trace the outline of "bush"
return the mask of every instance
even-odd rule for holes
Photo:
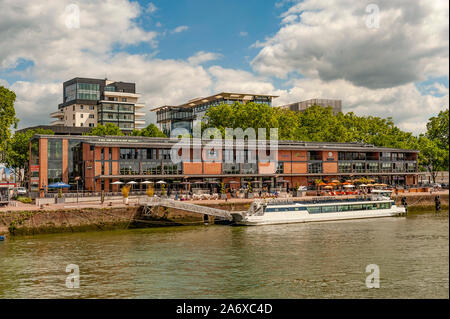
[[[32,202],[32,199],[29,197],[20,196],[16,198],[16,200],[21,202],[23,203],[27,203],[27,204]]]

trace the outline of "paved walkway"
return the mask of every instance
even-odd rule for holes
[[[122,199],[116,199],[112,200],[106,200],[102,205],[99,201],[76,203],[72,203],[52,204],[44,205],[44,210],[60,210],[69,209],[92,208],[124,207],[128,207],[124,204]],[[227,203],[246,204],[253,202],[256,199],[236,198],[232,198],[227,200],[195,200],[186,201],[187,203],[200,204],[210,204],[215,205]],[[0,208],[0,212],[11,211],[40,210],[40,207],[34,204],[26,204],[13,200],[14,204]],[[130,197],[128,206],[133,206],[140,203],[144,203],[147,197],[144,195],[142,196]],[[429,192],[420,192],[418,193],[402,193],[398,194],[399,197],[404,196],[410,197],[419,196],[430,195]],[[306,196],[302,197],[289,197],[288,200],[303,200],[313,198],[313,196]],[[449,190],[433,191],[431,195],[440,195],[449,194]],[[348,195],[350,196],[338,196],[341,198],[350,198],[355,196]],[[283,200],[283,198],[279,198],[279,200]]]

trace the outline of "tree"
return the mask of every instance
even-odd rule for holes
[[[123,136],[124,134],[117,125],[110,123],[105,124],[107,125],[98,125],[92,129],[89,133],[85,133],[85,135],[96,136],[108,136],[106,135],[113,136]]]
[[[136,136],[155,137],[167,137],[157,126],[153,124],[149,124],[147,127],[140,130],[135,129],[135,130],[132,131],[131,136]]]
[[[436,176],[438,171],[448,170],[448,149],[444,149],[439,146],[436,140],[431,140],[422,134],[419,138],[419,149],[420,151],[418,159],[418,163],[420,167],[427,170],[431,175],[432,179],[435,184],[436,181]]]
[[[32,137],[36,134],[43,134],[52,135],[55,133],[52,131],[39,128],[37,129],[33,129],[22,132],[16,132],[13,137],[8,144],[5,154],[5,161],[8,167],[12,168],[18,180],[22,182],[23,181],[22,174],[19,172],[23,171],[25,177],[27,172],[29,157],[29,144]]]
[[[440,111],[438,116],[430,118],[427,124],[427,130],[426,137],[432,140],[436,140],[440,147],[449,148],[449,110],[448,108],[444,111]]]
[[[17,129],[17,124],[19,120],[16,118],[15,113],[14,104],[16,97],[14,92],[0,85],[0,148],[0,152],[5,152],[7,148],[8,143],[11,137],[11,126]]]

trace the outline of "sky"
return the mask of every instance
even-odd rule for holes
[[[80,0],[46,0],[40,1],[0,0],[0,84],[14,91],[17,96],[15,106],[20,128],[51,123],[50,115],[62,101],[62,82],[75,77],[107,78],[111,80],[135,82],[137,90],[146,106],[146,124],[155,123],[155,115],[150,109],[164,105],[176,105],[197,97],[206,96],[225,91],[279,95],[274,101],[275,106],[313,98],[342,99],[343,112],[392,118],[401,129],[418,134],[425,131],[427,120],[449,106],[448,74],[449,64],[449,5],[447,0],[379,0],[303,0],[264,0],[157,0],[147,1],[107,0],[102,1]]]

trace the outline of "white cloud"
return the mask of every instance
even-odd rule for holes
[[[356,21],[348,9],[341,11],[344,2],[335,0],[330,6],[332,10],[312,11],[324,3],[305,1],[287,11],[282,18],[301,14],[302,20],[283,25],[274,37],[260,45],[262,49],[253,61],[253,66],[260,74],[215,65],[207,68],[201,64],[223,57],[217,53],[200,51],[185,60],[156,59],[155,55],[159,33],[144,29],[134,22],[146,9],[125,0],[113,0],[102,2],[78,1],[80,9],[80,29],[70,29],[65,26],[65,6],[71,2],[47,1],[45,5],[23,0],[0,0],[0,69],[15,65],[21,59],[33,61],[33,67],[23,72],[28,80],[10,84],[0,78],[0,85],[7,85],[17,93],[16,109],[20,128],[33,125],[48,124],[51,120],[48,113],[57,110],[57,105],[62,102],[62,82],[77,76],[109,79],[134,82],[146,105],[147,123],[154,120],[154,115],[148,109],[163,105],[179,104],[198,96],[205,96],[222,91],[233,91],[245,93],[261,93],[281,95],[274,103],[281,104],[318,97],[343,99],[344,112],[353,111],[359,115],[391,116],[401,128],[417,132],[424,131],[426,120],[448,105],[448,88],[437,82],[424,89],[445,96],[422,95],[411,79],[447,74],[448,52],[442,53],[441,46],[448,48],[448,40],[442,40],[442,32],[439,23],[446,23],[435,7],[449,8],[442,2],[424,3],[412,4],[410,9],[390,9],[394,4],[381,2],[381,11],[386,10],[388,20],[382,17],[379,30],[363,31],[349,27],[353,22],[355,26],[365,22]],[[266,74],[284,76],[292,70],[300,72],[307,77],[286,82],[288,89],[278,91]],[[149,54],[130,54],[113,48],[149,44]],[[375,42],[372,46],[374,60],[367,59],[369,53],[363,40],[367,32],[375,34]],[[396,10],[400,12],[398,29],[392,32],[382,29],[385,22],[392,26],[389,14],[395,15]],[[392,87],[378,88],[376,84],[385,79]],[[323,26],[322,20],[333,21],[330,26]],[[411,38],[416,39],[417,47],[410,44]],[[349,19],[333,15],[333,10]],[[351,2],[353,10],[362,9]],[[428,18],[431,13],[435,15],[433,21]],[[302,4],[305,12],[297,11]],[[422,30],[416,25],[423,21]],[[405,33],[405,28],[409,28],[411,34]],[[384,43],[383,51],[377,47]],[[391,41],[391,37],[397,38],[398,42]],[[410,71],[411,77],[403,76]],[[417,68],[410,65],[417,62]],[[408,79],[402,84],[401,78]],[[386,66],[381,62],[384,58]]]
[[[213,66],[208,68],[208,72],[214,77],[214,92],[222,92],[253,93],[268,94],[273,93],[275,89],[272,83],[268,79],[255,76],[254,74],[242,70],[228,69],[218,66]]]
[[[191,64],[195,65],[204,63],[210,61],[216,60],[222,57],[222,55],[221,54],[209,52],[199,51],[193,56],[189,57],[187,61]]]
[[[172,29],[171,33],[179,33],[187,30],[190,28],[187,26],[180,26],[176,27],[173,31]]]
[[[365,23],[368,16],[365,10],[367,2],[348,0],[306,0],[293,6],[282,15],[284,25],[275,36],[268,39],[263,43],[257,43],[261,50],[252,62],[254,70],[263,74],[285,78],[290,72],[295,71],[307,77],[328,81],[344,79],[356,85],[375,89],[380,88],[387,88],[424,80],[431,76],[448,76],[448,0],[428,1],[397,1],[383,0],[377,1],[380,11],[380,28],[368,28]]]
[[[248,32],[244,31],[242,31],[238,34],[242,37],[246,37],[248,34]]]
[[[438,112],[448,106],[449,100],[449,95],[438,97],[430,95],[422,95],[413,83],[403,85],[392,88],[380,89],[371,89],[358,87],[345,80],[336,80],[328,82],[324,82],[319,79],[298,79],[290,82],[293,88],[281,92],[280,97],[274,101],[277,106],[294,102],[315,98],[319,98],[342,99],[343,113],[352,112],[358,115],[369,115],[378,116],[383,118],[392,117],[394,121],[400,128],[417,134],[426,131],[426,123],[431,116],[435,116]]]
[[[152,13],[156,12],[158,8],[151,2],[147,5],[146,12],[151,14]]]

